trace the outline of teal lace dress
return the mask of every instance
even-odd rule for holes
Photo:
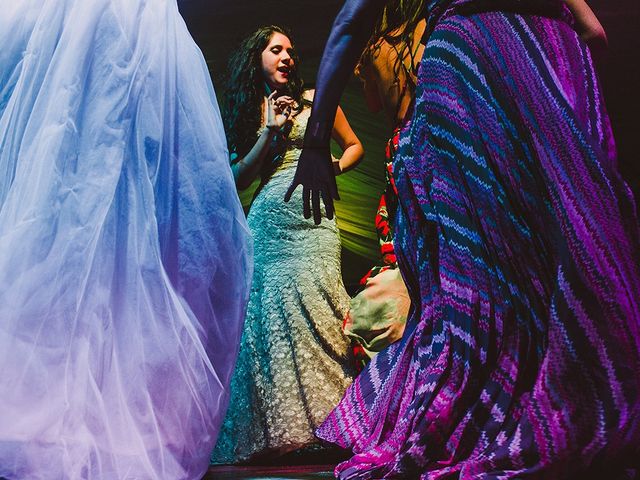
[[[255,249],[255,266],[252,289],[237,364],[231,384],[231,400],[212,459],[212,463],[235,463],[255,458],[260,455],[277,455],[318,443],[313,431],[337,404],[353,378],[350,342],[342,331],[342,322],[349,308],[350,299],[343,285],[340,263],[340,239],[336,221],[324,218],[319,226],[304,218],[302,212],[301,188],[297,190],[290,202],[284,203],[283,198],[295,172],[310,108],[306,108],[291,122],[286,150],[263,180],[249,212],[248,223],[254,237]]]

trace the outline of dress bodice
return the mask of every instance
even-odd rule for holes
[[[290,126],[284,127],[290,129],[286,140],[286,147],[280,163],[277,168],[286,168],[296,163],[301,153],[303,144],[304,136],[308,120],[310,116],[311,106],[305,106],[301,112],[290,120]]]
[[[284,140],[274,140],[272,146],[272,150],[280,150],[282,153],[273,154],[263,167],[261,174],[263,184],[267,182],[271,177],[277,173],[288,169],[297,165],[297,161],[301,153],[303,144],[306,127],[310,116],[311,109],[311,105],[305,105],[302,111],[290,119],[285,125],[282,130],[284,134]],[[284,147],[278,147],[277,141],[284,141]],[[305,95],[307,99],[311,96]],[[261,132],[266,127],[262,127]]]
[[[305,106],[302,111],[291,120],[291,129],[288,136],[288,145],[289,149],[296,150],[298,151],[298,155],[302,148],[307,123],[310,116],[311,108],[310,106]]]

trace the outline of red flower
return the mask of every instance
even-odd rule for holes
[[[390,243],[385,243],[381,245],[381,251],[383,255],[394,254],[394,248],[393,243],[389,242]]]

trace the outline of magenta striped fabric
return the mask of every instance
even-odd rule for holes
[[[414,304],[403,339],[379,354],[361,374],[317,432],[321,438],[354,450],[355,455],[335,469],[341,479],[397,479],[627,478],[640,445],[640,256],[638,221],[631,193],[617,172],[614,141],[589,53],[565,20],[503,12],[487,12],[464,16],[453,13],[441,17],[428,41],[421,68],[413,123],[402,135],[395,170],[400,202],[394,240],[399,262]]]

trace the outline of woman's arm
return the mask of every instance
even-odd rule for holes
[[[571,11],[574,17],[576,24],[576,29],[582,39],[588,44],[593,47],[606,47],[607,43],[607,37],[603,27],[592,10],[584,0],[564,0]]]
[[[317,78],[315,98],[305,140],[305,145],[312,146],[318,142],[322,142],[322,146],[326,145],[330,137],[332,122],[341,96],[345,86],[369,38],[376,20],[381,13],[387,0],[347,0],[334,22],[330,36],[325,47]]]
[[[258,174],[270,148],[271,143],[282,127],[290,117],[292,108],[293,98],[286,96],[276,98],[277,91],[275,91],[267,98],[266,127],[261,133],[256,142],[249,152],[244,156],[240,158],[236,154],[232,153],[230,159],[231,163],[231,167],[236,185],[239,190],[243,190],[249,187]]]
[[[231,163],[231,167],[236,185],[239,190],[243,190],[249,187],[258,174],[274,137],[278,134],[277,128],[266,128],[261,134],[252,148],[244,157],[240,158],[236,153],[232,153],[230,159]]]
[[[331,33],[324,51],[318,74],[315,99],[305,135],[305,148],[301,154],[295,176],[285,196],[285,201],[289,200],[297,185],[303,185],[303,211],[306,218],[311,216],[313,205],[313,215],[315,223],[319,223],[321,219],[319,196],[324,200],[328,219],[333,217],[333,199],[339,199],[329,149],[329,143],[338,102],[348,79],[369,37],[377,18],[381,13],[387,0],[347,0],[334,22]]]
[[[336,176],[356,167],[362,159],[364,155],[364,150],[360,141],[353,131],[344,114],[341,108],[338,106],[333,128],[332,137],[339,145],[343,152],[342,156],[337,160],[333,160],[334,172]]]

